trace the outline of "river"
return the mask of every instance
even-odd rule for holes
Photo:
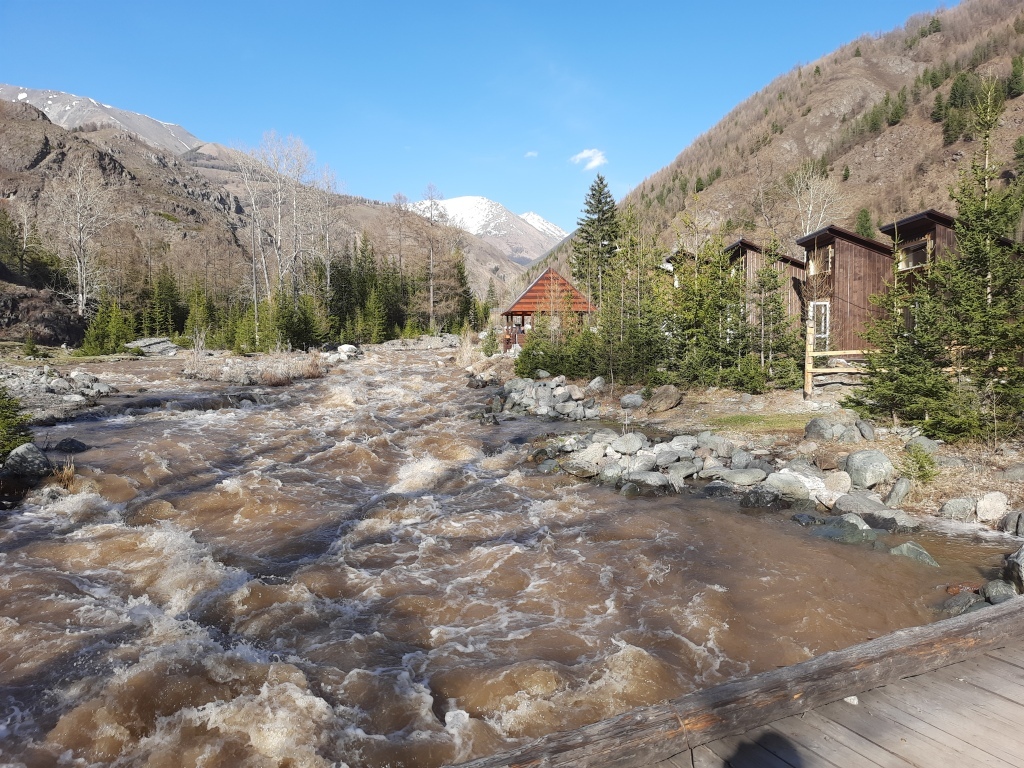
[[[471,417],[487,393],[466,389],[464,373],[432,353],[378,351],[323,378],[265,391],[256,401],[199,411],[182,404],[40,429],[39,443],[75,436],[94,448],[79,456],[77,493],[38,492],[0,523],[0,761],[16,765],[247,766],[435,766],[485,755],[543,735],[934,620],[948,584],[992,578],[1010,544],[1000,536],[935,530],[914,537],[943,565],[938,569],[879,551],[817,539],[783,515],[743,513],[734,502],[688,494],[626,500],[610,490],[535,471],[523,444],[552,429],[586,429],[527,418],[487,427]],[[136,362],[98,370],[128,392],[143,387],[154,393],[183,387],[174,362]]]

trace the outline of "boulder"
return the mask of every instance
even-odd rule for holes
[[[1024,514],[1020,510],[1009,512],[1000,523],[999,529],[1012,535],[1019,536],[1024,536]]]
[[[627,480],[642,486],[658,488],[665,488],[670,485],[670,481],[668,477],[660,472],[646,471],[633,471],[623,475]]]
[[[685,479],[697,474],[697,469],[691,462],[680,462],[670,466],[665,474],[674,490],[679,491],[685,487]]]
[[[124,346],[130,349],[137,349],[143,354],[147,356],[173,356],[180,350],[168,337],[160,337],[158,338],[145,338],[126,343]]]
[[[942,612],[951,617],[960,615],[968,611],[971,607],[980,602],[984,602],[984,598],[972,592],[964,591],[948,599],[943,603]]]
[[[716,468],[710,471],[715,473],[715,477],[731,484],[739,486],[751,486],[761,482],[766,479],[766,474],[762,470],[756,469],[747,469],[737,470],[720,468]],[[705,476],[703,471],[700,476]]]
[[[836,437],[837,441],[844,444],[856,444],[862,442],[863,438],[861,432],[856,427],[850,426],[844,428],[842,432]]]
[[[1013,482],[1024,482],[1024,464],[1014,464],[999,474],[1004,481]]]
[[[3,474],[8,475],[13,475],[31,480],[39,480],[51,474],[53,467],[43,452],[33,443],[26,443],[12,450],[3,465]]]
[[[905,445],[904,450],[911,451],[913,446],[917,446],[929,455],[934,455],[939,451],[940,443],[930,439],[923,435],[918,435],[908,441]]]
[[[597,376],[589,382],[586,388],[587,392],[596,393],[602,393],[606,387],[606,380],[601,376]]]
[[[976,500],[968,497],[960,497],[952,499],[946,501],[938,511],[938,515],[943,518],[963,522],[974,519],[976,507]]]
[[[823,525],[825,523],[825,519],[813,514],[801,512],[791,516],[791,520],[797,523],[803,527],[807,527],[819,525]]]
[[[90,446],[74,438],[67,437],[61,440],[54,446],[52,450],[63,453],[70,454],[76,454],[90,450]]]
[[[675,435],[672,439],[669,444],[672,449],[679,451],[687,450],[692,451],[700,446],[699,441],[697,437],[692,435]]]
[[[870,449],[853,452],[847,458],[845,470],[850,476],[854,487],[871,488],[879,483],[895,478],[895,469],[886,455],[880,451]]]
[[[909,541],[905,543],[890,549],[890,554],[900,556],[908,557],[933,567],[939,567],[939,564],[930,555],[925,549],[915,542]]]
[[[855,425],[860,432],[865,441],[873,442],[876,437],[874,427],[868,422],[861,420],[856,420]]]
[[[778,490],[768,485],[759,485],[747,491],[740,499],[740,508],[761,508],[776,509],[780,508],[782,500],[782,496]]]
[[[830,491],[838,493],[849,493],[852,488],[852,481],[848,473],[844,471],[837,471],[827,474],[824,480],[825,488]]]
[[[648,472],[654,470],[656,466],[657,457],[653,453],[647,452],[639,452],[631,456],[624,456],[619,462],[625,472]]]
[[[978,521],[984,523],[995,523],[1002,520],[1006,515],[1008,511],[1008,499],[1006,495],[1000,492],[990,492],[982,496],[977,502],[975,511]]]
[[[675,385],[667,384],[656,388],[648,402],[648,408],[653,412],[661,412],[669,410],[677,406],[682,398],[682,393]]]
[[[633,432],[618,437],[610,444],[610,448],[618,453],[626,455],[631,455],[636,453],[643,447],[646,442],[646,437],[639,433]]]
[[[611,462],[601,468],[598,477],[600,482],[605,485],[617,485],[623,474],[623,470],[620,464],[616,462]]]
[[[765,482],[779,493],[785,500],[808,499],[810,495],[807,487],[796,474],[789,472],[776,472],[767,475]]]
[[[733,451],[731,458],[731,468],[738,470],[748,468],[755,459],[753,455],[745,450],[737,449]]]
[[[901,476],[895,482],[892,488],[884,500],[887,507],[894,508],[899,508],[908,496],[912,488],[912,484],[910,480]]]
[[[566,390],[573,401],[583,401],[586,396],[584,390],[577,385],[567,385]]]
[[[1004,579],[1013,583],[1019,592],[1024,592],[1024,546],[1012,554],[1007,556],[1005,570]]]
[[[981,596],[985,598],[990,604],[997,605],[1018,596],[1018,591],[1011,582],[999,579],[987,582],[981,589]]]
[[[827,442],[832,440],[834,423],[823,417],[815,417],[810,420],[805,427],[805,439],[810,441]]]
[[[643,406],[644,402],[642,395],[635,393],[625,395],[620,398],[620,406],[622,409],[629,410],[638,408]]]
[[[733,486],[726,482],[719,480],[713,480],[702,489],[704,494],[709,497],[721,497],[731,495],[734,490]]]
[[[641,491],[640,486],[632,482],[624,483],[619,492],[621,496],[628,498],[635,498],[641,496]]]
[[[601,469],[595,462],[578,459],[575,455],[571,456],[561,459],[558,463],[562,470],[577,477],[584,478],[590,478],[598,475]]]

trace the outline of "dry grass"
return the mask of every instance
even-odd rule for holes
[[[738,413],[734,414],[708,417],[707,421],[712,430],[735,431],[747,433],[753,435],[802,433],[810,417],[807,413]]]
[[[53,469],[52,474],[60,486],[69,492],[74,490],[76,483],[76,470],[74,460],[68,455],[62,465]]]

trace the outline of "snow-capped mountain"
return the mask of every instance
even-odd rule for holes
[[[175,155],[180,155],[204,143],[181,126],[160,121],[153,118],[100,103],[93,99],[51,90],[32,89],[0,84],[0,100],[28,103],[44,112],[51,122],[69,130],[91,125],[118,128],[131,133],[147,144]]]
[[[528,264],[546,253],[569,234],[532,212],[519,216],[495,201],[479,196],[463,196],[433,201],[435,208],[434,215],[467,232],[490,242],[498,247],[511,259],[521,264]],[[412,205],[414,211],[429,218],[431,201],[421,201]]]

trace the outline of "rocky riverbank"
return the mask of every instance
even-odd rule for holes
[[[865,421],[832,400],[802,402],[782,394],[756,396],[712,390],[689,397],[670,384],[650,392],[631,391],[614,393],[602,378],[579,384],[540,371],[534,379],[514,378],[510,366],[491,360],[467,368],[470,388],[495,389],[482,404],[484,418],[496,421],[526,415],[556,420],[603,421],[604,425],[552,437],[533,447],[529,457],[541,473],[560,473],[615,488],[625,496],[695,493],[710,497],[731,497],[744,509],[754,513],[784,514],[816,536],[851,545],[862,545],[935,566],[933,557],[909,536],[938,521],[975,524],[1024,538],[1024,509],[1020,508],[1024,471],[1018,450],[1010,445],[985,458],[977,448],[960,454],[911,430],[884,428]],[[1002,578],[955,588],[943,610],[951,616],[1024,593],[1024,545],[1007,558]],[[796,417],[806,412],[802,429],[775,434],[706,429],[711,409],[721,422],[740,416],[749,426],[778,417],[779,401]],[[927,455],[941,479],[928,485],[915,478],[910,453]]]

